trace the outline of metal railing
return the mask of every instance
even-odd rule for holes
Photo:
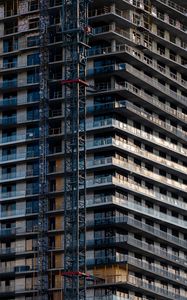
[[[102,197],[101,199],[93,202],[92,203],[90,199],[88,206],[97,205],[110,204],[116,204],[126,208],[127,209],[133,210],[135,212],[140,213],[147,216],[151,216],[156,219],[160,220],[163,222],[167,222],[172,224],[186,229],[187,227],[187,222],[178,218],[168,215],[156,210],[149,208],[142,204],[142,205],[137,204],[133,202],[128,199],[125,199],[114,196],[107,196],[109,197],[105,197],[105,201],[103,201]],[[120,180],[112,176],[107,176],[102,178],[88,181],[87,187],[92,186],[97,186],[110,183],[110,184],[119,185],[121,184],[121,188],[122,186],[123,188],[126,181]],[[93,224],[101,224],[102,220],[96,220],[98,221]],[[119,218],[119,220],[124,222],[125,218],[124,220]],[[108,220],[113,222],[113,220],[112,219]],[[103,220],[106,224],[106,219],[105,221]]]
[[[117,128],[123,131],[139,137],[162,147],[164,147],[179,154],[187,156],[187,151],[186,149],[182,147],[166,141],[158,137],[148,133],[142,130],[136,128],[130,125],[114,119],[110,118],[107,119],[95,122],[87,122],[87,130],[92,130],[97,128],[100,129],[103,127],[110,127],[112,126]]]
[[[124,168],[124,170],[129,170],[131,174],[138,174],[144,177],[151,178],[154,180],[167,185],[169,186],[183,191],[186,192],[186,185],[165,177],[157,174],[146,169],[145,167],[139,166],[126,160],[121,160],[114,157],[106,157],[106,158],[90,161],[88,163],[88,168],[91,167],[96,167],[104,165],[112,164],[113,165],[117,165],[120,167]],[[142,191],[142,194],[150,196],[150,197],[159,200],[159,198],[162,202],[170,204],[173,206],[179,207],[186,210],[187,209],[187,205],[185,202],[179,201],[176,199],[161,194],[150,189],[146,189],[146,187],[139,186],[135,183],[132,183],[132,189],[137,190],[141,193]]]

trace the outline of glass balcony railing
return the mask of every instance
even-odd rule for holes
[[[25,191],[11,191],[9,192],[1,192],[0,197],[1,198],[4,200],[7,199],[12,198],[23,197],[27,194],[26,193]]]
[[[10,117],[4,117],[0,119],[0,124],[3,125],[12,125],[17,123],[17,117],[16,116],[12,116]]]
[[[6,99],[1,99],[0,102],[0,107],[5,107],[9,106],[8,107],[16,105],[22,105],[28,103],[36,102],[39,101],[39,98],[8,98]]]
[[[1,211],[0,216],[0,218],[6,218],[13,217],[24,216],[29,214],[38,213],[38,211],[34,210],[31,208],[23,208],[25,209],[13,210],[5,211]]]
[[[0,100],[0,107],[8,106],[12,106],[17,105],[17,98],[7,98],[9,99],[4,99]]]
[[[4,144],[5,143],[9,143],[19,141],[25,141],[30,139],[34,139],[39,137],[39,135],[34,133],[21,134],[17,133],[19,134],[8,136],[4,136],[0,139],[0,143]]]
[[[17,80],[17,79],[6,81],[0,82],[0,87],[1,89],[5,89],[16,88],[25,86],[30,85],[34,85],[39,84],[39,75],[37,75],[31,78],[29,78],[25,80]]]
[[[21,152],[17,154],[15,153],[11,154],[3,155],[2,156],[0,159],[0,160],[2,163],[5,162],[15,160],[13,161],[18,160],[22,160],[24,159],[37,157],[39,156],[39,152],[32,151],[29,151],[25,153],[24,151],[23,153]]]

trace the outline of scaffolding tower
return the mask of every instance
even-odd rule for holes
[[[64,141],[65,145],[64,174],[65,174],[64,183],[64,275],[64,299],[69,300],[77,300],[86,299],[86,224],[85,220],[86,216],[86,85],[86,60],[87,42],[89,30],[88,23],[88,4],[89,0],[62,0],[62,40],[64,68],[62,86],[65,108],[65,137]]]
[[[49,107],[48,100],[49,102],[48,81],[48,62],[49,58],[48,49],[48,21],[49,23],[48,16],[49,0],[39,0],[40,10],[40,104],[39,111],[40,115],[39,124],[39,186],[39,203],[38,226],[38,263],[37,267],[38,271],[38,299],[43,300],[48,300],[48,215],[47,217],[48,209],[48,192],[47,169],[47,163],[48,143],[47,139],[48,135],[48,125]]]

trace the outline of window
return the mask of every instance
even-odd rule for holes
[[[39,64],[40,62],[40,60],[39,53],[33,53],[35,54],[28,55],[27,58],[27,64],[28,66],[33,65]]]
[[[27,139],[31,139],[34,138],[39,137],[39,128],[37,127],[30,127],[32,128],[27,128]]]
[[[16,39],[11,38],[11,39],[4,40],[3,43],[3,52],[5,53],[14,51],[18,49],[18,40]]]
[[[27,157],[32,157],[40,155],[39,154],[39,145],[35,143],[36,144],[29,144],[27,147]]]
[[[29,72],[27,72],[27,83],[30,84],[35,83],[39,83],[39,73],[31,71]]]
[[[38,211],[38,200],[36,199],[32,199],[32,201],[30,201],[26,202],[26,212],[29,213],[37,213]]]
[[[27,111],[27,120],[35,120],[39,118],[39,110],[36,108],[29,108]]]
[[[31,36],[27,38],[27,47],[30,47],[39,46],[40,43],[39,36]]]
[[[3,61],[3,68],[13,68],[17,67],[17,57],[11,57],[9,58],[4,58]]]
[[[32,176],[38,175],[39,173],[39,164],[36,162],[32,163],[28,163],[27,166],[27,175]]]
[[[33,11],[38,9],[38,0],[29,0],[28,3],[28,11]]]
[[[27,195],[38,194],[39,190],[39,182],[37,181],[32,181],[34,182],[29,182],[27,183],[26,192]]]
[[[39,90],[35,89],[35,90],[28,91],[27,94],[27,102],[32,102],[39,101],[40,97]]]
[[[39,18],[32,18],[34,19],[30,19],[29,22],[29,29],[34,29],[38,28],[39,24]]]

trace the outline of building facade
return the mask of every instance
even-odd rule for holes
[[[187,62],[187,5],[185,0],[128,0],[100,1],[94,0],[91,5],[89,15],[90,25],[93,29],[88,52],[87,71],[88,88],[87,93],[87,268],[89,273],[101,279],[88,285],[87,299],[104,300],[187,300],[187,110],[186,70]],[[35,0],[0,0],[0,282],[0,299],[32,300],[37,299],[37,255],[39,180],[39,86],[40,70],[39,2]],[[63,279],[61,275],[64,260],[63,253],[63,137],[64,103],[62,91],[63,63],[61,21],[61,0],[50,0],[49,15],[49,128],[47,156],[48,166],[47,174],[49,186],[48,221],[48,283],[50,300],[63,300]]]

